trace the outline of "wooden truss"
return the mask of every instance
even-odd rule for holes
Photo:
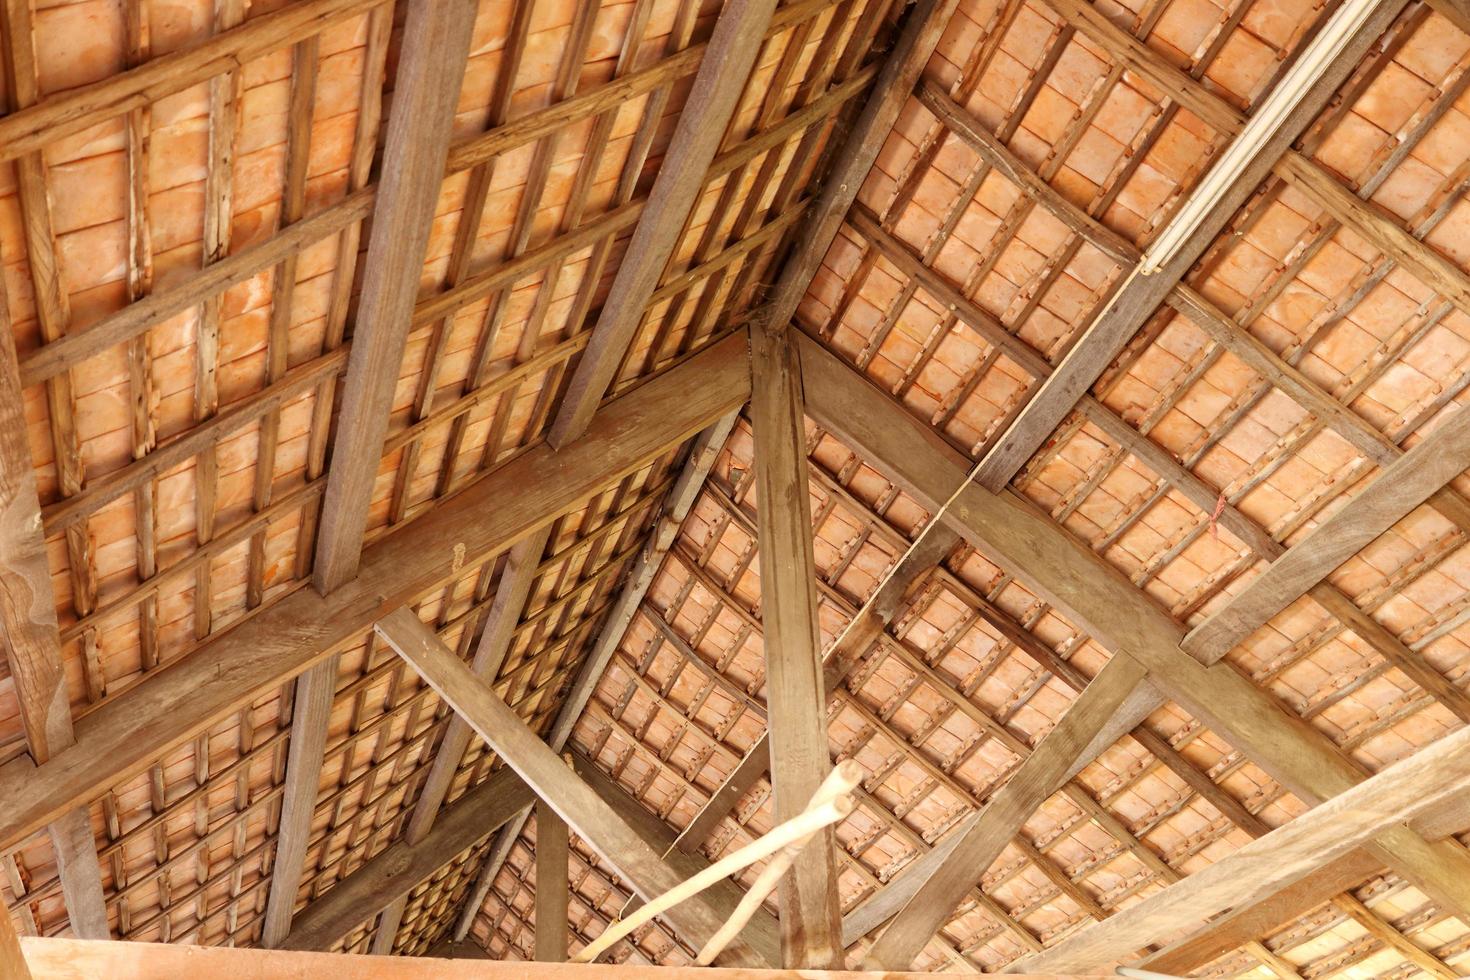
[[[1283,973],[1259,938],[1263,926],[1329,900],[1394,944],[1403,940],[1347,890],[1384,864],[1454,914],[1470,914],[1470,854],[1449,835],[1467,829],[1470,741],[1462,731],[1373,776],[1222,658],[1297,597],[1311,596],[1465,723],[1470,698],[1326,580],[1330,572],[1423,501],[1469,532],[1470,504],[1449,483],[1470,465],[1470,408],[1405,452],[1180,280],[1262,179],[1272,173],[1468,313],[1470,275],[1349,190],[1292,145],[1408,3],[1385,0],[1198,225],[1191,245],[1150,275],[1132,275],[1062,361],[1049,364],[856,199],[910,97],[1041,208],[1132,273],[1146,256],[1056,190],[948,92],[921,78],[957,0],[919,0],[879,66],[821,40],[829,64],[802,82],[798,108],[764,111],[745,140],[725,139],[765,40],[849,4],[739,0],[725,4],[709,40],[635,69],[625,51],[610,82],[580,90],[580,62],[559,65],[554,104],[510,120],[509,87],[499,87],[484,134],[454,138],[454,114],[477,5],[467,0],[408,4],[378,180],[371,179],[380,105],[358,120],[361,150],[341,201],[305,215],[316,40],[326,27],[369,12],[374,88],[384,67],[392,18],[379,0],[301,0],[247,21],[227,2],[213,39],[56,98],[38,99],[25,1],[4,5],[10,114],[0,118],[0,159],[15,161],[32,256],[55,254],[42,149],[113,116],[136,128],[153,100],[208,82],[211,127],[228,133],[238,64],[288,46],[295,57],[281,225],[258,242],[230,250],[228,177],[210,179],[206,256],[199,273],[156,293],[145,289],[143,250],[130,255],[130,302],[75,334],[55,268],[31,258],[44,344],[19,356],[8,328],[0,350],[0,613],[29,753],[0,766],[0,848],[47,828],[57,854],[59,888],[78,938],[109,939],[100,856],[87,809],[121,783],[275,690],[294,689],[271,872],[254,975],[300,968],[370,926],[374,953],[393,953],[421,884],[459,865],[457,938],[461,940],[534,809],[537,959],[565,958],[572,832],[645,901],[708,865],[698,847],[768,773],[778,822],[800,812],[832,767],[825,708],[870,649],[901,658],[1021,760],[1007,782],[937,843],[912,834],[919,857],[844,915],[836,886],[844,861],[831,828],[817,835],[781,879],[777,915],[758,912],[720,961],[755,977],[844,967],[851,947],[870,935],[866,968],[906,970],[963,901],[992,908],[980,878],[1009,843],[1036,851],[1021,826],[1052,795],[1064,792],[1101,824],[1112,818],[1074,777],[1124,735],[1133,738],[1256,840],[1206,870],[1185,878],[1120,826],[1110,830],[1171,883],[1161,893],[1114,915],[1054,867],[1056,885],[1097,921],[1048,948],[1011,922],[1032,950],[1014,970],[1100,970],[1137,959],[1147,969],[1185,972],[1240,944]],[[729,758],[729,774],[677,837],[588,759],[562,753],[634,617],[652,616],[645,597],[743,409],[754,435],[757,514],[729,507],[758,540],[762,605],[742,615],[765,646],[766,696],[732,692],[767,728],[751,750]],[[1162,306],[1180,311],[1382,468],[1378,480],[1290,548],[1088,392],[1108,363]],[[157,441],[144,411],[133,428],[131,463],[91,482],[80,472],[71,387],[77,365],[120,344],[146,376],[149,329],[197,308],[204,349],[216,344],[222,292],[273,269],[276,309],[289,311],[299,254],[325,241],[353,262],[366,238],[350,342],[351,275],[330,297],[329,338],[318,355],[290,367],[287,311],[271,321],[265,387],[222,409],[207,383],[185,434]],[[1034,391],[977,465],[796,323],[797,308],[843,224],[946,307],[956,322],[1028,371]],[[1247,546],[1267,570],[1191,631],[1007,485],[1060,422],[1075,411],[1137,454]],[[1089,678],[978,595],[974,607],[1077,695],[1046,737],[1029,745],[886,631],[950,555],[973,545],[1108,647],[1110,660]],[[453,715],[420,744],[430,762],[401,833],[322,892],[307,886],[343,651],[369,633],[420,674]],[[536,201],[518,211],[503,262],[473,270],[474,222],[456,234],[446,288],[423,299],[419,283],[444,175],[466,173],[466,196],[483,210],[498,159],[525,145],[544,188],[560,128],[585,119],[606,139],[619,102],[694,75],[691,91],[651,189],[639,186],[658,112],[606,212],[582,221],[587,189],[552,238],[532,245]],[[518,354],[516,368],[490,377],[486,340],[465,391],[447,403],[421,390],[408,426],[388,435],[396,370],[411,339],[423,338],[437,364],[455,313],[486,300],[488,325],[503,321],[515,283],[531,273],[553,282],[574,253],[590,248],[599,277],[621,232],[632,235],[592,329]],[[805,419],[841,439],[933,517],[859,609],[820,589],[813,555]],[[204,595],[193,652],[72,718],[61,649],[121,608],[151,622],[163,585],[186,581]],[[145,515],[159,474],[196,459],[202,491],[197,556],[160,572],[150,552],[139,587],[99,608],[85,522],[125,497]],[[582,505],[682,452],[682,469],[642,491],[651,531],[579,588],[532,609],[550,564],[566,557],[557,530]],[[478,477],[440,471],[432,505],[413,515],[410,490],[432,426],[446,423],[458,448],[477,405],[514,405],[522,384],[546,371],[561,400],[537,406],[544,434]],[[318,392],[305,486],[286,498],[257,476],[250,521],[216,537],[212,496],[219,438],[257,425],[260,456],[274,463],[283,404]],[[1166,698],[1202,721],[1313,809],[1273,830],[1144,725]],[[757,285],[752,256],[785,255],[761,304],[727,318],[702,310],[711,330],[635,385],[621,372],[647,312],[708,278],[745,297]],[[1247,125],[1246,116],[1080,0],[1046,0],[1073,30],[1226,136]],[[16,970],[21,949],[40,979],[63,954],[122,976],[214,969],[224,951],[15,944],[0,934],[0,966]],[[750,178],[775,196],[769,219],[738,215],[739,241],[702,240],[686,273],[664,275],[705,187]],[[587,644],[576,670],[548,678],[510,666],[529,622],[595,592],[605,598],[595,635],[540,636],[547,646]],[[269,520],[289,507],[302,508],[311,584],[266,602],[263,567]],[[208,624],[210,557],[240,543],[249,549],[248,617],[221,633]],[[44,384],[60,478],[59,499],[42,507],[26,441],[23,390]],[[742,894],[730,881],[666,912],[669,929],[693,950],[718,932]],[[433,618],[426,599],[481,568],[475,630]],[[58,626],[44,547],[48,534],[65,537],[77,623]],[[403,451],[388,534],[369,539],[370,503],[384,453]],[[812,198],[763,155],[791,140],[824,182]],[[821,602],[852,619],[835,645],[821,649]],[[522,57],[531,5],[516,4],[508,62]],[[816,136],[837,115],[846,136],[820,153]],[[1437,976],[1449,968],[1411,943],[1405,955]],[[410,967],[352,965],[366,976],[417,976]],[[1444,0],[1447,17],[1466,23],[1464,5]],[[586,13],[573,30],[584,44],[594,24]],[[1137,958],[1159,935],[1182,938]],[[878,22],[851,25],[867,41]]]

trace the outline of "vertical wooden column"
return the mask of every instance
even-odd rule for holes
[[[818,625],[800,363],[787,331],[762,324],[751,333],[752,394],[750,412],[753,425],[761,590],[770,750],[775,820],[779,823],[799,814],[831,768]],[[828,828],[800,854],[778,889],[784,967],[836,969],[843,965],[833,829]]]
[[[535,933],[534,954],[536,960],[546,962],[563,962],[567,959],[568,937],[569,872],[569,832],[567,824],[546,803],[539,803],[536,808],[535,873]]]

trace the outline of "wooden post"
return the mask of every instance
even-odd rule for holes
[[[535,926],[534,955],[538,962],[562,962],[566,960],[568,949],[569,863],[569,833],[567,825],[552,808],[543,802],[536,806],[535,871]]]
[[[775,819],[779,824],[800,814],[831,768],[821,661],[800,368],[788,331],[761,325],[751,333],[752,396],[750,410],[753,425],[760,571],[770,749]],[[834,832],[823,830],[797,858],[778,888],[784,967],[828,969],[842,965]]]

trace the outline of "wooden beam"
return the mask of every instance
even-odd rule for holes
[[[1470,410],[1459,408],[1410,450],[1383,471],[1372,483],[1314,528],[1242,589],[1186,635],[1181,646],[1204,664],[1212,664],[1349,559],[1470,466]]]
[[[327,950],[367,920],[383,902],[405,896],[421,882],[509,820],[533,799],[529,788],[509,769],[500,769],[448,807],[430,834],[413,846],[401,840],[390,845],[301,910],[281,947],[296,950]]]
[[[659,282],[704,184],[704,176],[715,156],[739,101],[776,6],[775,0],[731,0],[723,5],[641,217],[611,285],[589,342],[565,393],[566,406],[548,430],[548,442],[559,447],[575,438],[607,391],[642,322],[648,302]]]
[[[347,18],[364,13],[384,0],[302,0],[254,18],[244,24],[192,46],[151,59],[130,70],[50,96],[25,109],[0,118],[0,162],[38,151],[62,138],[184,90],[282,48],[318,34]]]
[[[536,806],[535,873],[535,925],[534,952],[536,960],[542,962],[562,962],[567,959],[568,949],[569,863],[569,838],[567,825],[552,808],[543,802]]]
[[[0,636],[19,708],[26,745],[34,765],[43,765],[76,742],[45,544],[34,467],[29,448],[23,397],[4,286],[0,283]],[[110,934],[96,847],[86,801],[79,801],[55,814],[49,828],[67,912],[75,936],[86,939],[107,939]]]
[[[943,860],[932,862],[928,874],[915,884],[914,892],[864,958],[865,970],[906,969],[933,935],[937,933],[973,886],[977,886],[991,865],[1032,814],[1068,780],[1119,739],[1141,723],[1162,701],[1147,683],[1145,669],[1127,653],[1119,652],[1106,664],[981,811],[969,817],[963,829],[929,854],[943,853]]]
[[[610,609],[593,647],[585,656],[573,684],[563,699],[546,741],[554,751],[561,751],[615,652],[683,523],[699,494],[739,415],[733,411],[702,432],[694,443],[665,506],[618,597]],[[471,928],[475,914],[529,815],[523,812],[508,826],[491,850],[456,922],[454,938],[462,941]]]
[[[1185,936],[1129,965],[1154,972],[1182,975],[1196,969],[1258,937],[1269,934],[1364,881],[1381,870],[1382,863],[1366,849],[1359,849],[1332,861],[1284,888],[1256,898],[1191,931]]]
[[[1031,504],[1012,492],[993,494],[973,484],[962,491],[944,518],[1006,571],[1018,577],[1111,650],[1125,650],[1148,669],[1151,683],[1233,744],[1302,800],[1314,806],[1363,780],[1364,772],[1307,722],[1290,712],[1226,663],[1205,667],[1179,649],[1185,630],[1141,592],[1118,570],[1069,536]],[[802,336],[799,342],[808,415],[858,452],[927,507],[937,507],[965,481],[968,461],[922,422],[913,418],[861,375],[814,342]],[[1470,909],[1470,857],[1456,842],[1429,842],[1406,828],[1394,827],[1372,843],[1375,854],[1447,909]]]
[[[782,329],[789,323],[828,251],[925,65],[934,51],[957,4],[957,0],[918,0],[905,16],[903,27],[873,86],[873,90],[839,150],[831,157],[835,162],[810,210],[810,219],[802,223],[778,277],[758,315],[766,322]]]
[[[349,357],[315,551],[312,582],[319,593],[329,594],[357,576],[372,490],[381,461],[393,395],[417,295],[425,251],[442,182],[460,84],[467,61],[476,6],[473,0],[409,3],[394,86],[394,111],[389,117],[382,172],[363,275],[354,340]],[[290,931],[316,804],[338,671],[334,655],[312,665],[297,680],[284,792],[269,894],[261,932],[262,946],[276,947]]]
[[[1462,32],[1470,35],[1470,0],[1429,0],[1430,5],[1435,11],[1449,20]]]
[[[683,878],[583,781],[483,682],[410,611],[401,607],[381,618],[375,627],[379,635],[423,677],[455,711],[466,718],[485,741],[514,769],[544,803],[549,805],[646,900],[676,886]],[[695,947],[703,946],[725,920],[702,894],[670,909],[665,918]],[[737,940],[722,958],[731,965],[756,965],[761,959],[748,944]]]
[[[579,980],[593,974],[585,964],[545,964],[462,959],[437,960],[420,957],[386,958],[360,955],[200,946],[161,943],[97,942],[27,937],[20,942],[35,980],[75,980],[79,977],[106,977],[110,980],[198,980],[202,977],[229,977],[233,980],[300,980],[304,977],[329,977],[333,980],[441,980],[449,974],[459,980]],[[706,980],[713,975],[707,967],[597,966],[594,973],[608,980]],[[871,973],[750,969],[731,969],[716,975],[722,980],[880,980]],[[925,980],[933,974],[885,974],[885,980]]]
[[[982,461],[977,482],[992,492],[999,492],[1048,437],[1225,226],[1295,140],[1315,118],[1370,47],[1404,7],[1405,0],[1386,0],[1376,9],[1302,97],[1280,121],[1257,153],[1234,175],[1227,189],[1191,227],[1188,241],[1149,276],[1137,267],[1121,277],[1097,314],[1056,367],[993,444]],[[1113,58],[1121,60],[1126,50],[1131,67],[1136,59],[1161,58],[1115,26],[1083,0],[1048,0],[1048,4],[1085,34],[1104,33],[1115,44],[1103,46]],[[1233,134],[1243,127],[1242,119],[1207,91],[1204,96],[1188,99],[1190,109],[1203,97],[1219,103],[1203,120],[1223,133]],[[1191,80],[1169,65],[1170,73],[1156,72],[1150,76],[1169,96],[1178,98]]]
[[[50,820],[150,766],[156,758],[356,640],[383,612],[414,601],[579,505],[590,496],[678,446],[715,421],[740,407],[749,396],[749,376],[745,337],[737,333],[603,407],[582,439],[558,452],[535,446],[406,526],[365,548],[358,579],[324,597],[310,588],[294,592],[87,713],[76,725],[76,744],[57,753],[43,768],[22,757],[0,767],[0,849],[9,848]]]
[[[750,411],[753,430],[763,640],[775,822],[780,823],[800,815],[831,769],[822,674],[812,523],[810,514],[800,365],[788,331],[757,324],[751,334],[752,397]],[[800,852],[778,886],[784,967],[826,969],[842,966],[841,915],[836,886],[835,832],[829,826]]]
[[[1434,804],[1451,798],[1470,786],[1470,729],[1460,729],[1248,844],[1232,854],[1115,915],[1078,932],[1045,951],[1021,959],[1007,967],[1008,972],[1086,970],[1112,964],[1148,944],[1287,887],[1328,864],[1347,855],[1391,826],[1404,824]]]
[[[879,589],[873,600],[864,607],[824,655],[823,674],[823,698],[829,699],[897,615],[914,588],[948,556],[959,543],[959,536],[947,527],[937,526],[927,532],[920,544],[900,561],[899,565]],[[770,771],[769,731],[763,733],[679,835],[675,846],[688,853],[695,853],[750,789]]]

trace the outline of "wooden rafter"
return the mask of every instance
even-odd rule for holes
[[[1001,435],[994,439],[980,466],[977,481],[993,492],[999,492],[1057,427],[1126,344],[1166,298],[1173,285],[1183,277],[1279,160],[1292,155],[1290,145],[1318,114],[1369,48],[1402,10],[1405,0],[1389,0],[1380,4],[1278,125],[1252,159],[1231,177],[1228,187],[1192,226],[1188,240],[1148,276],[1136,270],[1121,277],[1095,317]],[[1158,69],[1146,75],[1169,95],[1196,112],[1204,100],[1214,109],[1201,115],[1208,124],[1224,133],[1236,134],[1244,125],[1243,116],[1146,47],[1116,27],[1083,0],[1048,0],[1049,5],[1076,27],[1101,44],[1109,54],[1135,69],[1143,62]]]
[[[1463,729],[1380,772],[1175,885],[1153,895],[1107,920],[1074,934],[1053,947],[1008,965],[1007,972],[1083,972],[1117,961],[1149,943],[1288,886],[1355,849],[1393,825],[1406,823],[1433,805],[1461,794],[1470,784],[1470,730]]]
[[[688,514],[733,427],[736,416],[731,413],[704,431],[695,441],[679,477],[670,490],[665,508],[604,622],[575,679],[564,698],[546,740],[554,751],[561,751],[626,632],[675,537],[678,529]],[[458,942],[467,935],[477,911],[529,815],[523,812],[508,826],[490,852],[456,924],[454,937]]]
[[[936,853],[943,855],[867,954],[864,967],[873,970],[906,968],[1035,810],[1061,786],[1159,706],[1160,698],[1146,682],[1147,672],[1125,652],[1119,652],[1099,672],[1004,785],[975,816]]]
[[[647,899],[677,885],[681,877],[545,744],[496,694],[406,608],[400,608],[377,622],[376,632],[411,664],[455,711],[463,716],[545,803],[553,807],[567,823]],[[696,896],[668,911],[667,918],[695,945],[703,945],[725,920],[704,896]],[[756,966],[762,959],[750,946],[737,940],[721,958],[732,965]]]
[[[1461,407],[1331,516],[1316,527],[1183,638],[1182,647],[1205,664],[1213,664],[1272,617],[1322,581],[1329,573],[1470,467],[1470,411]]]
[[[540,962],[563,962],[567,956],[568,926],[567,919],[569,895],[568,864],[569,839],[567,825],[550,806],[540,802],[536,808],[535,884],[535,957]]]
[[[451,805],[431,833],[412,845],[400,840],[378,853],[299,913],[281,947],[299,950],[328,950],[371,915],[369,909],[387,899],[405,894],[507,821],[531,801],[530,791],[516,775],[508,770],[500,770]]]
[[[1150,682],[1228,740],[1304,801],[1315,805],[1340,793],[1364,779],[1363,772],[1313,727],[1287,711],[1226,663],[1204,667],[1178,648],[1185,631],[1105,561],[1077,543],[1016,494],[992,494],[974,484],[963,491],[945,518],[1008,571],[1031,585],[1111,649],[1126,650],[1148,669]],[[961,485],[968,468],[960,455],[845,364],[809,340],[800,344],[809,414],[925,503],[935,507]],[[1470,857],[1457,844],[1431,843],[1401,826],[1384,833],[1370,845],[1376,854],[1448,909],[1470,905],[1464,876],[1450,868],[1470,868]]]
[[[1286,393],[1380,467],[1392,467],[1405,453],[1398,445],[1287,362],[1189,286],[1177,284],[1167,301],[1225,348]],[[1042,204],[1051,214],[1106,253],[1127,264],[1137,263],[1141,252],[1055,191],[941,90],[926,81],[918,89],[918,99],[978,153]],[[860,209],[852,213],[853,225],[873,241],[878,251],[954,310],[958,321],[998,348],[1038,378],[1046,377],[1051,367],[1037,353],[1006,330],[942,274],[924,265],[916,254]],[[1334,586],[1324,580],[1309,591],[1315,601],[1460,718],[1470,722],[1470,697]],[[1079,412],[1166,479],[1206,514],[1220,505],[1221,493],[1090,394],[1079,401]],[[1261,559],[1276,560],[1286,548],[1227,498],[1218,515],[1219,524],[1244,541]],[[1459,527],[1470,532],[1470,502],[1448,485],[1431,494],[1430,503],[1438,512]]]
[[[598,491],[680,444],[746,402],[749,390],[745,338],[738,334],[688,359],[680,366],[603,407],[584,438],[556,453],[538,446],[415,521],[413,535],[392,535],[365,548],[357,580],[327,595],[300,589],[228,632],[210,640],[188,658],[99,706],[77,724],[77,743],[54,756],[44,768],[22,758],[0,766],[0,794],[10,803],[0,815],[0,847],[9,846],[66,810],[146,768],[164,752],[283,683],[362,634],[382,612],[422,597],[431,589],[492,556]]]
[[[722,7],[646,206],[610,288],[589,343],[564,395],[566,404],[547,434],[551,444],[558,447],[576,438],[607,391],[643,319],[644,312],[703,187],[703,176],[716,156],[728,124],[737,106],[775,10],[775,0],[733,0]]]
[[[477,6],[472,0],[450,0],[409,6],[395,84],[395,110],[389,120],[381,186],[376,203],[354,333],[315,550],[313,584],[325,596],[357,577],[372,490],[380,463],[394,388],[406,341],[450,141],[452,124]],[[262,945],[274,948],[289,934],[315,810],[338,671],[336,656],[327,656],[297,678],[286,779],[270,892],[262,930]],[[273,321],[279,328],[271,382],[285,372],[284,314],[279,311]],[[294,279],[294,252],[285,256],[276,280]],[[293,209],[288,190],[285,219],[299,218],[300,200]],[[263,495],[257,483],[256,508],[269,505],[269,486]],[[273,412],[262,422],[262,440],[270,434]],[[274,447],[261,447],[264,460],[273,460]],[[303,181],[305,160],[298,150],[297,159]],[[310,102],[303,109],[309,126]],[[299,78],[293,92],[304,89]]]

